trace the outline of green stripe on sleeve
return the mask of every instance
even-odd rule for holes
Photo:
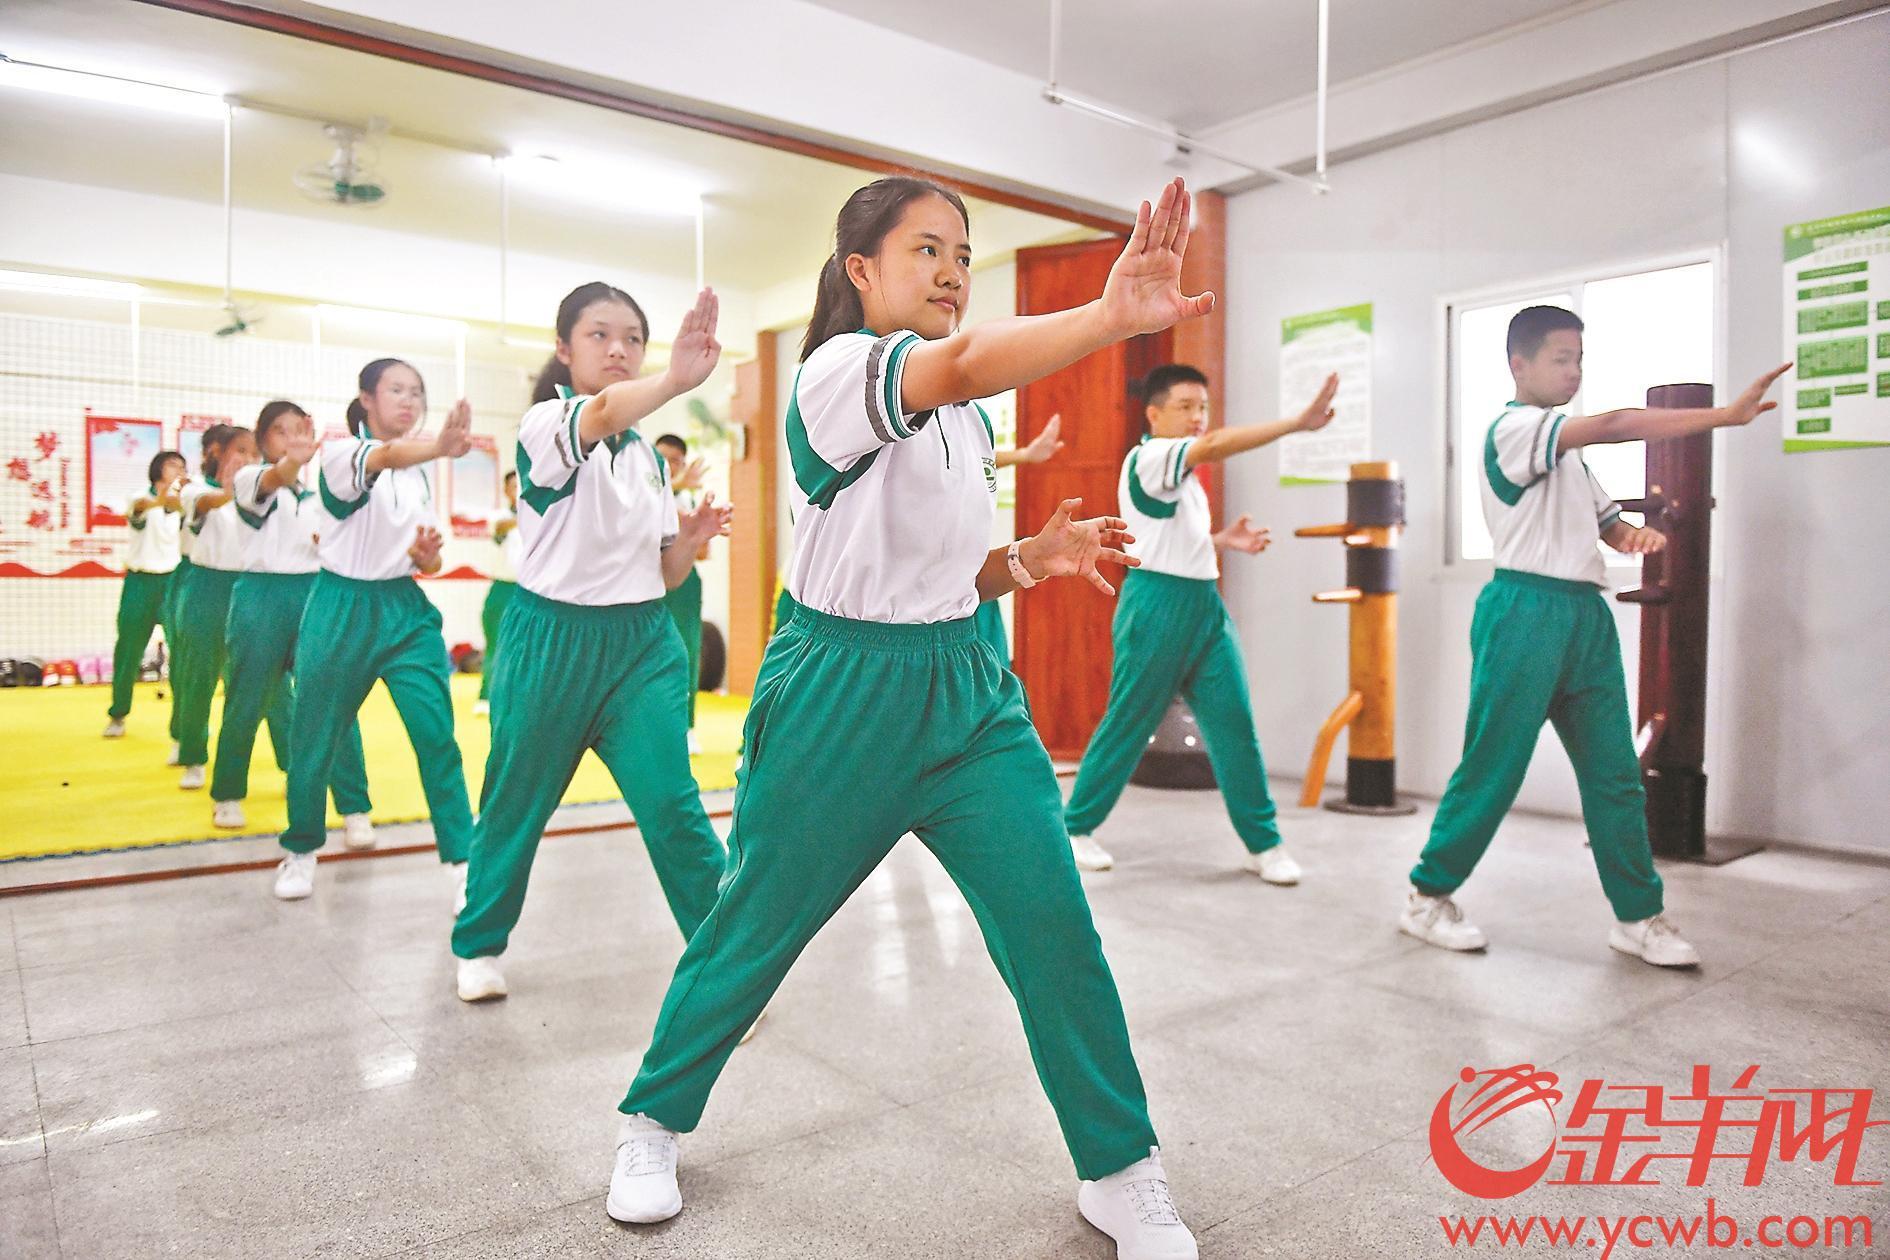
[[[1501,423],[1500,419],[1491,425],[1486,435],[1484,458],[1486,477],[1489,484],[1499,501],[1508,506],[1513,506],[1520,501],[1526,487],[1517,485],[1508,479],[1500,467],[1495,438],[1496,428]]]
[[[916,429],[906,424],[901,405],[900,386],[904,359],[914,345],[921,340],[917,335],[909,333],[889,346],[882,371],[882,384],[885,413],[898,437],[902,439],[911,437]]]

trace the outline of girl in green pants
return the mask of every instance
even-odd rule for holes
[[[1176,180],[1152,213],[1147,203],[1099,301],[1054,315],[1007,319],[958,333],[970,279],[968,220],[958,196],[928,181],[892,176],[857,191],[842,208],[786,417],[787,443],[799,491],[789,623],[770,639],[747,721],[727,870],[715,906],[691,938],[662,1006],[650,1047],[625,1099],[607,1210],[618,1221],[662,1221],[680,1211],[675,1134],[695,1127],[719,1070],[804,946],[908,830],[933,851],[966,896],[1018,1007],[1037,1069],[1083,1183],[1077,1200],[1086,1217],[1115,1238],[1125,1260],[1197,1254],[1169,1196],[1121,1006],[1071,856],[1052,765],[1031,724],[1019,681],[973,629],[978,604],[1051,576],[1079,574],[1113,595],[1094,567],[1099,559],[1132,565],[1120,519],[1072,520],[1080,500],[1067,500],[1039,535],[991,551],[995,488],[992,430],[970,400],[1024,385],[1109,344],[1207,311],[1212,297],[1186,298],[1178,286],[1189,200]]]
[[[292,402],[277,399],[261,408],[254,434],[265,459],[236,470],[230,483],[244,548],[244,567],[233,586],[227,620],[225,699],[211,784],[215,826],[236,830],[246,825],[243,807],[256,731],[265,713],[285,704],[292,714],[295,694],[292,672],[297,629],[318,565],[315,542],[320,520],[312,492],[302,487],[302,471],[316,451],[312,418]],[[350,849],[369,848],[374,842],[359,722],[348,726],[337,754],[333,793]]]
[[[193,563],[185,578],[176,616],[181,650],[174,660],[172,678],[180,732],[178,758],[185,771],[179,785],[187,791],[204,788],[209,757],[209,712],[226,664],[226,631],[232,591],[244,564],[245,542],[230,483],[237,471],[256,460],[256,446],[249,429],[219,425],[204,436],[206,481],[186,484],[179,495],[184,526],[193,536]],[[272,741],[279,764],[286,763],[288,727],[286,697],[272,698],[268,713]]]
[[[454,405],[436,436],[408,436],[426,416],[423,379],[410,364],[391,358],[372,361],[360,371],[358,396],[348,407],[349,438],[325,442],[319,449],[317,489],[327,515],[317,544],[320,564],[299,624],[294,669],[300,699],[294,714],[288,793],[289,823],[273,890],[287,901],[311,896],[317,852],[325,840],[325,796],[338,750],[375,680],[384,680],[414,747],[440,858],[446,864],[457,910],[463,899],[472,823],[459,748],[454,740],[449,663],[438,610],[414,579],[415,572],[438,573],[442,540],[428,467],[441,458],[455,458],[470,450],[470,409],[463,399]]]
[[[687,938],[710,910],[725,854],[705,812],[687,760],[685,693],[690,689],[682,644],[662,597],[689,574],[698,548],[725,532],[731,511],[706,494],[699,509],[679,516],[664,459],[633,427],[656,408],[702,384],[718,359],[715,296],[705,290],[681,326],[664,375],[639,379],[649,329],[642,311],[624,292],[595,281],[568,294],[557,313],[557,354],[541,377],[538,401],[521,421],[516,458],[521,484],[519,589],[502,634],[531,651],[507,651],[493,680],[493,734],[472,855],[467,901],[452,934],[459,996],[467,1002],[502,996],[507,990],[497,962],[519,917],[538,843],[586,749],[594,749],[613,775],[639,826],[673,915]]]
[[[177,451],[162,451],[152,459],[148,470],[149,492],[135,496],[128,507],[127,520],[131,533],[117,618],[117,633],[113,661],[112,697],[104,738],[119,738],[125,734],[124,718],[129,714],[134,689],[152,631],[162,618],[174,572],[178,564],[181,509],[178,491],[188,465]]]
[[[701,667],[703,582],[692,561],[689,572],[665,597],[665,603],[675,623],[685,651],[688,685],[687,692],[688,750],[692,756],[700,752],[696,729],[697,696],[701,683]],[[689,460],[686,441],[677,434],[664,434],[653,440],[653,447],[665,461],[679,512],[693,511],[699,505],[702,480],[707,468],[701,459]],[[706,545],[692,557],[694,561],[708,560],[709,553]]]
[[[522,536],[517,531],[518,473],[510,470],[502,480],[508,511],[497,520],[493,537],[498,553],[487,597],[482,608],[482,631],[485,643],[481,667],[481,677],[475,715],[488,714],[491,682],[500,656],[504,615],[517,591],[517,569],[522,546]]]

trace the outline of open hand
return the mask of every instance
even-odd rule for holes
[[[1155,206],[1142,202],[1130,239],[1109,273],[1101,300],[1106,321],[1121,337],[1156,332],[1189,318],[1208,314],[1216,300],[1211,292],[1193,297],[1185,296],[1180,288],[1181,267],[1190,235],[1191,198],[1181,177],[1165,186]]]
[[[435,439],[440,456],[447,458],[456,458],[465,454],[473,448],[470,438],[471,415],[470,406],[464,398],[453,405],[438,435]]]
[[[1309,432],[1324,428],[1334,417],[1333,401],[1339,384],[1338,373],[1332,373],[1327,378],[1319,392],[1305,410],[1296,418],[1295,426],[1298,431]]]
[[[1771,385],[1794,365],[1788,362],[1762,376],[1732,403],[1723,409],[1726,414],[1725,426],[1742,426],[1749,423],[1759,415],[1777,408],[1778,402],[1764,399],[1764,395]]]
[[[681,491],[700,489],[706,477],[708,465],[701,457],[690,459],[672,479],[671,485],[673,490]]]
[[[1105,594],[1114,596],[1115,588],[1097,571],[1097,563],[1106,561],[1134,568],[1141,562],[1121,549],[1136,540],[1127,531],[1127,522],[1120,518],[1106,517],[1077,520],[1073,516],[1081,508],[1082,498],[1065,499],[1040,533],[1019,546],[1019,558],[1029,572],[1038,579],[1080,575]]]
[[[1027,445],[1017,450],[1017,458],[1020,463],[1046,463],[1066,446],[1060,439],[1060,413],[1052,416],[1037,436]]]
[[[694,389],[705,381],[718,363],[721,347],[715,336],[719,312],[719,301],[712,289],[704,288],[699,294],[694,306],[684,317],[672,346],[666,373],[672,389],[678,394]]]
[[[1232,524],[1215,536],[1215,540],[1221,547],[1250,554],[1257,554],[1265,550],[1270,544],[1270,534],[1267,528],[1255,529],[1248,514],[1242,514]]]
[[[716,504],[714,493],[710,491],[705,494],[695,511],[679,512],[679,536],[684,545],[691,547],[699,546],[716,537],[725,536],[729,533],[734,509],[732,504]]]
[[[423,525],[417,528],[414,542],[407,553],[419,571],[431,574],[437,572],[441,564],[442,535],[438,529],[431,526]]]

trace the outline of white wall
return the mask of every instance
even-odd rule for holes
[[[1399,460],[1407,486],[1409,526],[1404,537],[1399,738],[1401,785],[1417,793],[1438,794],[1459,757],[1468,685],[1468,623],[1487,565],[1446,565],[1441,297],[1464,290],[1723,244],[1727,251],[1728,383],[1738,387],[1781,357],[1780,232],[1785,223],[1890,203],[1890,97],[1880,89],[1890,56],[1890,14],[1854,24],[1472,126],[1335,168],[1329,197],[1276,186],[1239,195],[1229,201],[1229,393],[1244,420],[1268,417],[1276,407],[1279,319],[1290,314],[1363,301],[1375,303],[1375,455]],[[1769,415],[1750,430],[1720,435],[1709,728],[1709,826],[1714,832],[1889,852],[1890,777],[1881,771],[1890,700],[1890,598],[1879,580],[1890,501],[1881,491],[1890,451],[1783,456],[1779,426]],[[1263,741],[1275,765],[1289,773],[1302,766],[1318,723],[1344,692],[1347,642],[1343,611],[1310,605],[1312,591],[1343,585],[1340,550],[1330,542],[1287,539],[1258,560],[1230,563],[1227,588],[1247,652]],[[1271,449],[1231,465],[1227,504],[1286,534],[1295,526],[1343,519],[1342,488],[1281,489]],[[1520,804],[1573,815],[1579,806],[1566,757],[1546,736]],[[1631,681],[1636,664],[1637,615],[1618,605]]]

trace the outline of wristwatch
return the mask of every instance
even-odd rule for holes
[[[1011,543],[1007,552],[1007,562],[1011,576],[1020,588],[1028,589],[1037,585],[1038,579],[1032,577],[1020,559],[1019,550],[1022,539]]]

